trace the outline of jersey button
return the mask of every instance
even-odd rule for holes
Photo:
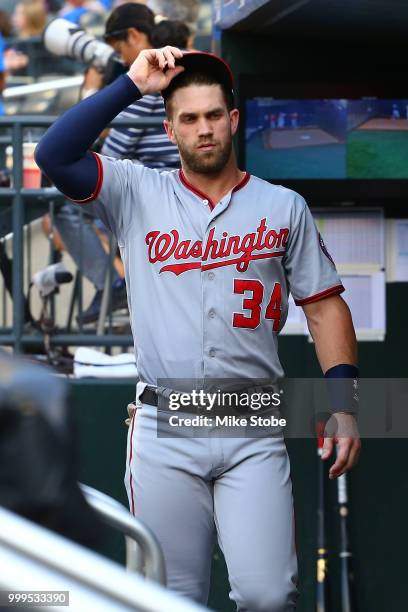
[[[209,272],[208,274],[208,278],[209,280],[213,280],[215,276],[216,275],[212,272]]]
[[[211,309],[208,314],[210,318],[214,318],[216,315],[214,310],[212,309]]]
[[[209,203],[210,202],[206,199],[205,199],[202,201],[203,205],[208,205]]]
[[[216,355],[216,350],[213,348],[212,347],[209,351],[210,358],[211,357],[215,357]]]

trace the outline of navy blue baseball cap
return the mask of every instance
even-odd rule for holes
[[[233,95],[234,85],[232,72],[228,64],[221,58],[213,54],[205,52],[185,52],[182,58],[177,58],[175,64],[184,66],[185,70],[174,78],[170,83],[168,87],[161,92],[165,102],[166,100],[176,87],[178,82],[186,72],[192,72],[208,74],[214,77],[214,79],[225,87],[227,91]]]

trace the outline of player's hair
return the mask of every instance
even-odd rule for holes
[[[193,85],[220,85],[228,111],[230,111],[235,108],[233,92],[228,90],[227,87],[211,74],[198,72],[184,72],[176,77],[177,81],[171,88],[171,92],[164,98],[166,113],[168,118],[171,118],[172,112],[172,99],[175,91],[181,88],[184,88]]]

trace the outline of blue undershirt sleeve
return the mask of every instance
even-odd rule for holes
[[[35,159],[38,165],[64,195],[77,202],[84,203],[91,202],[98,196],[102,183],[102,171],[100,158],[89,150],[105,127],[123,110],[135,101],[142,97],[138,88],[126,74],[116,79],[113,83],[102,90],[80,102],[61,116],[47,131],[36,148]]]

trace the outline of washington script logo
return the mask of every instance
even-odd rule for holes
[[[266,218],[262,218],[256,232],[246,234],[242,237],[238,235],[230,235],[226,232],[222,233],[222,239],[214,239],[215,228],[211,229],[205,243],[200,240],[193,242],[189,240],[180,240],[179,232],[175,229],[166,234],[156,230],[148,233],[145,240],[148,247],[148,255],[150,263],[165,262],[172,257],[176,260],[184,260],[184,263],[174,263],[162,266],[160,272],[170,271],[178,275],[188,270],[195,269],[207,270],[213,268],[224,266],[235,265],[238,272],[245,272],[252,260],[276,257],[282,257],[285,253],[285,249],[289,235],[289,228],[273,229],[267,229]],[[236,257],[227,260],[231,255]],[[223,261],[214,261],[218,259],[223,259]]]

